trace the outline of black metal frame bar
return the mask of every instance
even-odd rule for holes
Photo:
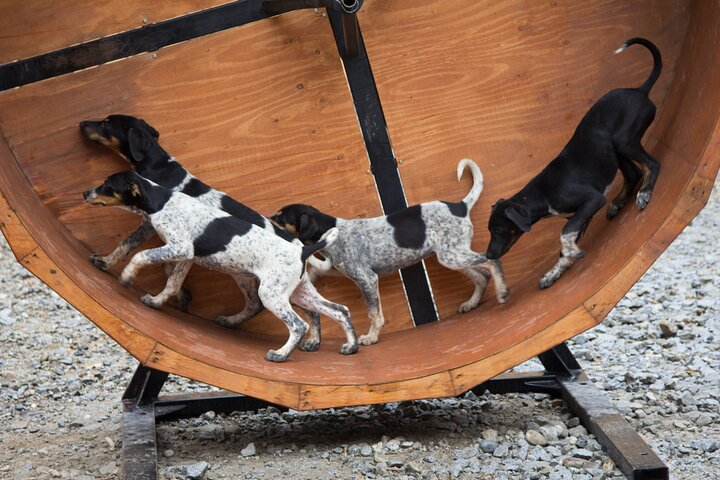
[[[360,29],[355,19],[348,19],[343,15],[333,10],[327,10],[343,64],[359,122],[383,210],[387,215],[408,206],[406,201],[395,155],[391,145],[387,125]],[[438,316],[425,268],[424,261],[400,271],[413,321],[416,326],[437,321]],[[357,29],[357,35],[349,34],[350,28],[345,27],[346,22],[354,22]],[[348,35],[358,44],[348,46],[345,39]],[[356,57],[351,57],[347,52],[357,49]]]
[[[568,407],[588,430],[593,433],[611,458],[627,478],[633,480],[667,480],[669,476],[668,468],[596,387],[588,379],[567,346],[563,343],[537,356],[547,371],[538,373],[507,373],[489,380],[471,389],[475,394],[482,394],[486,391],[497,394],[514,393],[540,393],[563,399]],[[226,392],[157,397],[169,374],[139,365],[123,397],[123,445],[122,478],[126,480],[157,480],[156,422],[198,416],[208,411],[219,413],[231,413],[235,411],[257,411],[270,405],[282,410],[288,409],[262,400]]]

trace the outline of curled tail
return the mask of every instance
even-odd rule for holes
[[[638,89],[642,91],[647,95],[659,77],[662,69],[662,61],[660,51],[653,43],[648,40],[643,38],[636,37],[628,40],[619,48],[614,52],[617,54],[621,53],[628,47],[634,44],[640,44],[647,48],[652,53],[654,64],[653,69],[647,79]]]
[[[304,264],[310,256],[317,252],[326,248],[334,243],[337,239],[339,235],[339,230],[336,228],[331,228],[323,235],[319,241],[313,244],[302,247],[302,252],[301,259]]]
[[[473,207],[482,192],[484,184],[483,175],[478,165],[473,160],[467,159],[463,159],[458,163],[457,172],[457,179],[460,181],[466,168],[469,168],[473,177],[473,185],[470,191],[463,200],[469,211]]]

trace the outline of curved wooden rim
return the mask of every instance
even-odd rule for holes
[[[17,260],[35,275],[70,302],[144,365],[204,382],[300,410],[457,395],[511,367],[542,352],[551,346],[597,325],[707,202],[720,164],[720,125],[717,112],[713,112],[713,127],[697,160],[688,159],[683,153],[674,151],[671,142],[657,142],[692,167],[692,174],[674,203],[671,212],[629,261],[592,295],[564,316],[545,328],[485,358],[421,375],[408,375],[402,380],[374,384],[345,382],[334,384],[281,381],[263,376],[259,368],[256,375],[231,371],[186,355],[175,349],[161,343],[128,323],[79,287],[59,265],[63,261],[48,248],[55,239],[33,225],[26,224],[20,217],[30,222],[38,220],[26,213],[36,211],[17,195],[19,191],[32,192],[31,184],[23,175],[5,138],[0,139],[0,156],[10,157],[13,168],[0,171],[0,184],[13,187],[0,194],[0,227],[11,245]],[[717,28],[712,26],[713,19],[718,18],[717,6],[702,4],[692,14],[691,24],[700,35],[718,36]],[[691,46],[686,39],[683,56],[687,58],[678,69],[673,90],[686,88],[677,79],[692,71]],[[720,78],[717,53],[711,51],[712,58],[707,61],[704,81]],[[663,112],[663,116],[678,114],[674,112]]]

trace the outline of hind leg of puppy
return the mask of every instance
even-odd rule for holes
[[[490,273],[488,271],[478,268],[471,267],[459,270],[459,271],[471,279],[475,285],[475,288],[473,293],[469,299],[462,303],[458,309],[458,313],[465,313],[470,311],[479,306],[482,297],[487,289],[488,281],[490,277]]]
[[[619,155],[619,168],[623,177],[623,185],[621,191],[612,202],[606,213],[606,217],[610,219],[614,218],[622,208],[631,194],[636,189],[642,178],[642,173],[631,160]]]
[[[286,343],[278,350],[269,350],[265,358],[269,361],[276,362],[284,362],[297,346],[307,331],[308,325],[292,308],[285,292],[281,291],[275,287],[264,287],[262,281],[259,290],[259,295],[266,308],[287,325],[289,333],[289,337]]]
[[[652,194],[660,169],[660,165],[658,161],[648,154],[641,144],[639,140],[635,142],[617,145],[618,151],[624,156],[632,159],[640,163],[646,171],[640,188],[638,192],[636,202],[639,209],[646,208],[651,198]]]
[[[372,270],[360,272],[353,272],[351,278],[360,289],[366,303],[370,323],[370,327],[367,334],[360,336],[358,340],[361,345],[369,345],[377,343],[380,331],[384,325],[385,321],[381,305],[379,290],[379,280],[377,275]]]
[[[494,281],[496,297],[498,302],[502,304],[506,303],[509,294],[500,262],[496,260],[490,260],[483,254],[472,252],[468,243],[466,251],[457,251],[450,248],[442,248],[437,250],[436,255],[439,263],[447,268],[460,271],[469,276],[474,274],[465,272],[464,269],[471,268],[476,271],[483,271],[484,285],[471,277],[476,286],[476,290],[473,294],[470,299],[461,305],[461,309],[467,304],[468,307],[472,305],[478,288],[483,289],[479,296],[481,297],[487,285],[486,271],[490,273]]]
[[[578,260],[584,256],[584,253],[577,244],[578,239],[591,220],[593,215],[605,204],[605,197],[596,191],[576,212],[567,223],[563,229],[561,236],[561,244],[562,246],[561,255],[557,263],[540,279],[540,288],[544,289],[550,286],[568,269]]]
[[[132,234],[127,237],[115,248],[113,252],[106,256],[103,256],[97,253],[93,253],[89,256],[91,263],[101,270],[105,271],[120,261],[124,260],[130,252],[149,239],[155,231],[149,220],[144,219],[138,228]]]
[[[185,287],[181,286],[173,295],[176,297],[176,301],[178,309],[184,312],[188,311],[189,304],[191,303],[192,297],[191,292]],[[169,280],[173,274],[177,264],[165,263],[164,268],[165,273]]]
[[[182,285],[193,263],[188,261],[186,262],[178,262],[174,264],[165,264],[171,266],[172,269],[165,286],[162,292],[154,296],[147,294],[143,295],[140,300],[146,305],[152,308],[158,308],[164,304],[170,297],[179,295],[182,289]]]
[[[358,348],[358,340],[351,322],[349,310],[345,306],[337,304],[326,299],[320,295],[312,284],[307,279],[303,279],[294,292],[290,299],[292,303],[312,312],[323,314],[338,322],[346,335],[346,343],[341,346],[340,353],[345,354],[351,354],[357,352]],[[317,340],[319,345],[319,317],[318,319]],[[312,330],[313,326],[311,324],[311,335],[308,341],[313,341]]]
[[[241,312],[231,316],[227,316],[221,315],[214,320],[216,324],[225,328],[235,328],[253,317],[263,309],[263,305],[258,295],[258,281],[254,276],[236,275],[232,276],[244,297],[245,306]]]
[[[321,330],[320,313],[303,309],[304,312],[309,320],[309,329],[306,337],[300,345],[300,349],[307,352],[313,352],[318,350],[321,342]]]

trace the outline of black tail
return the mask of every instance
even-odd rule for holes
[[[301,259],[304,264],[307,259],[315,253],[329,246],[334,243],[338,236],[339,232],[337,228],[332,228],[325,233],[318,242],[310,245],[303,246],[302,249]]]
[[[640,44],[647,48],[653,56],[654,64],[653,69],[646,81],[638,88],[638,89],[649,95],[649,92],[656,82],[660,75],[662,68],[662,63],[661,54],[658,48],[650,41],[643,38],[636,37],[628,40],[615,52],[617,53],[621,53],[628,47],[634,44]]]

